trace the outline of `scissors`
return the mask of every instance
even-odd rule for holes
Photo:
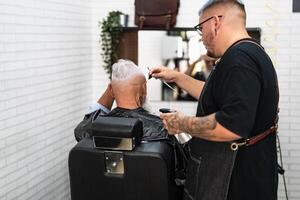
[[[177,92],[177,90],[171,86],[165,81],[161,79],[158,79],[170,89],[176,92]],[[153,75],[149,74],[148,80],[152,78],[152,76]],[[148,67],[147,68],[150,72],[150,68]]]

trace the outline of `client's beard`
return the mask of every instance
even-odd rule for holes
[[[151,106],[147,97],[145,96],[146,97],[141,97],[140,100],[140,104],[143,109],[151,113]]]

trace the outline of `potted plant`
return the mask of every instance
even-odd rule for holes
[[[118,58],[118,46],[120,39],[120,34],[122,30],[122,27],[120,21],[120,16],[124,14],[123,13],[119,11],[111,11],[106,18],[99,22],[99,26],[101,27],[100,42],[102,50],[101,56],[102,56],[104,64],[103,66],[105,70],[109,75],[110,80],[111,79],[112,65]]]

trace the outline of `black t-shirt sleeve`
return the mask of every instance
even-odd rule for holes
[[[254,125],[256,112],[257,107],[261,88],[260,84],[260,80],[256,73],[248,68],[243,66],[233,66],[227,73],[219,87],[220,91],[219,96],[220,94],[221,99],[219,100],[221,105],[220,109],[216,114],[216,119],[220,124],[234,133],[244,138],[248,138]]]

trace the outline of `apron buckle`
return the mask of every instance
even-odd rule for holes
[[[232,148],[230,149],[234,151],[239,150],[237,149],[241,146],[247,146],[249,141],[249,139],[244,140],[246,141],[240,142],[235,142],[231,143],[230,148]]]

